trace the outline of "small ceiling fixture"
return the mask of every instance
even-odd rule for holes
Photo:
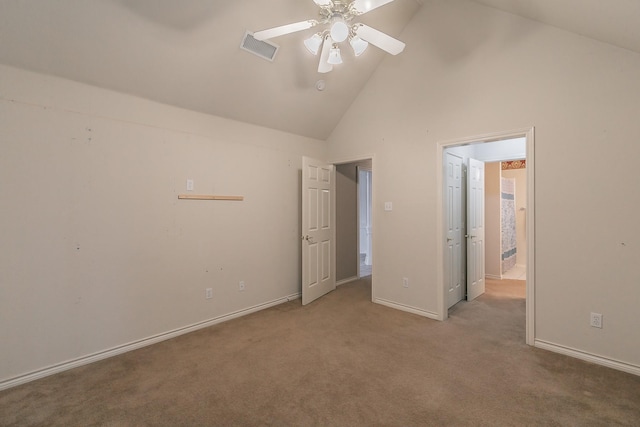
[[[393,55],[397,55],[404,50],[406,44],[394,38],[362,23],[350,23],[356,17],[393,1],[394,0],[313,0],[320,8],[320,19],[303,21],[256,32],[252,36],[257,40],[265,40],[311,28],[318,25],[327,25],[328,27],[304,40],[305,47],[314,55],[320,54],[318,72],[325,73],[333,70],[333,66],[343,63],[339,43],[348,40],[356,57],[362,55],[367,48],[371,44]]]

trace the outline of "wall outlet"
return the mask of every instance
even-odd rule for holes
[[[602,314],[598,313],[591,312],[590,317],[590,326],[593,327],[597,328],[601,328],[603,327],[602,318]]]
[[[402,279],[402,283],[404,288],[408,288],[409,286],[409,279],[405,277]]]
[[[211,299],[213,296],[213,292],[212,288],[206,288],[205,291],[205,298],[207,299]]]
[[[193,191],[194,189],[194,180],[192,179],[187,179],[186,182],[186,190],[189,191]]]
[[[239,283],[238,290],[240,291],[244,291],[245,289],[245,282],[243,281],[239,281]]]

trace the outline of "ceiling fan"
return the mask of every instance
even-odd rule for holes
[[[320,50],[320,59],[318,69],[318,73],[326,73],[332,70],[334,66],[343,62],[338,44],[348,40],[356,56],[360,56],[367,48],[371,44],[395,56],[405,49],[404,43],[380,31],[361,23],[350,23],[354,18],[391,2],[395,0],[313,0],[320,8],[320,19],[302,21],[256,32],[252,35],[255,39],[261,41],[308,29],[318,25],[329,25],[328,27],[312,36],[304,41],[306,48],[316,56]]]

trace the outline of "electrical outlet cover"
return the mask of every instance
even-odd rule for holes
[[[602,328],[602,314],[592,312],[590,315],[590,326],[597,328]]]

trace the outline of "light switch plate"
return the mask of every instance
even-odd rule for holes
[[[187,179],[186,184],[186,190],[189,191],[193,191],[194,189],[194,180],[192,179]]]
[[[385,202],[384,205],[384,210],[387,211],[392,211],[393,209],[393,207],[392,202]]]

